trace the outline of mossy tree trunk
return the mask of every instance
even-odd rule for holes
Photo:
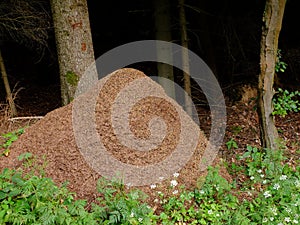
[[[172,41],[171,26],[170,0],[154,0],[155,14],[155,19],[156,39],[159,40],[171,42]],[[166,92],[169,96],[175,99],[175,88],[174,84],[166,81],[166,79],[174,81],[173,67],[170,65],[162,63],[157,63],[158,77],[158,81],[162,86]],[[172,49],[166,48],[161,48],[157,49],[157,59],[167,59],[172,61]],[[162,79],[159,78],[162,77]]]
[[[258,105],[258,112],[260,121],[261,135],[262,144],[265,148],[274,149],[278,149],[278,134],[272,114],[273,110],[273,106],[272,101],[274,94],[273,86],[274,82],[275,67],[277,54],[279,34],[281,29],[285,6],[287,0],[267,0],[263,17],[263,22],[261,43],[260,58],[260,71],[258,87],[259,94]]]
[[[53,19],[55,30],[57,52],[60,74],[61,90],[62,104],[65,105],[72,101],[77,87],[78,82],[88,67],[95,61],[89,17],[87,2],[86,0],[70,0],[66,1],[56,0],[51,0],[51,6]]]
[[[188,115],[192,116],[192,107],[190,99],[192,97],[191,90],[191,83],[189,71],[190,71],[189,63],[188,46],[189,48],[188,42],[187,25],[186,27],[187,22],[186,20],[184,4],[184,0],[180,0],[178,1],[179,7],[179,19],[181,35],[181,44],[183,48],[182,57],[182,62],[183,68],[186,72],[183,71],[184,87],[186,93],[185,98],[185,109],[188,114]]]

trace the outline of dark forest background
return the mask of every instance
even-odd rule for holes
[[[259,58],[262,23],[265,2],[260,0],[243,1],[233,0],[197,0],[187,0],[185,9],[188,23],[189,48],[198,55],[211,67],[218,79],[226,95],[235,100],[236,90],[241,84],[249,84],[256,85],[259,72]],[[18,44],[12,40],[1,40],[2,53],[4,57],[11,86],[17,89],[21,88],[16,100],[19,107],[24,109],[22,114],[36,114],[42,115],[60,106],[59,73],[55,45],[54,31],[51,29],[48,41],[48,48],[42,53]],[[95,54],[95,58],[115,47],[133,41],[155,39],[154,7],[151,0],[111,1],[96,1],[88,0],[91,27]],[[279,47],[282,53],[282,61],[286,62],[288,66],[286,72],[278,74],[275,84],[288,89],[299,89],[300,73],[300,30],[298,29],[300,4],[299,0],[288,0],[286,6],[282,28],[279,41]],[[180,34],[178,16],[178,1],[171,1],[172,17],[172,38],[174,43],[180,44]],[[152,63],[142,63],[133,66],[152,76],[156,76],[156,65]],[[5,94],[4,87],[1,80],[0,85],[0,101],[5,103]],[[180,83],[181,76],[178,75],[177,83]]]

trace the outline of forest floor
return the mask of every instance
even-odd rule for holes
[[[236,161],[237,155],[241,155],[245,152],[248,145],[253,146],[260,147],[260,133],[255,101],[250,99],[233,103],[227,99],[226,101],[227,111],[227,125],[225,137],[218,158],[223,160],[229,164]],[[289,157],[287,163],[294,165],[298,163],[300,158],[300,113],[292,113],[283,118],[277,117],[275,119],[279,134],[286,146],[286,152]],[[99,177],[97,174],[86,168],[82,169],[79,173],[73,167],[69,167],[74,169],[74,176],[71,176],[66,173],[61,172],[62,168],[47,168],[46,173],[52,177],[59,183],[68,180],[71,184],[69,187],[71,191],[76,191],[79,198],[84,198],[91,202],[95,200],[97,193],[92,191],[85,192],[90,188],[75,189],[79,182],[85,182],[86,187],[90,186],[91,190],[95,187],[96,182]],[[46,100],[39,97],[35,98],[37,102],[32,102],[33,96],[28,94],[27,101],[21,103],[25,106],[19,109],[19,116],[42,116],[51,111],[57,106],[57,98],[52,98],[48,96]],[[18,129],[30,126],[41,120],[33,118],[29,119],[9,120],[5,104],[3,104],[0,116],[0,134],[4,134]],[[25,142],[18,143],[18,147],[12,149],[8,157],[0,156],[0,171],[5,167],[16,166],[21,166],[15,162],[15,158],[22,153],[28,151],[28,148],[21,148],[28,145],[25,140],[21,139]],[[61,152],[48,152],[46,160],[53,158],[52,160],[58,160],[62,166],[68,166],[71,156],[71,161],[81,165],[83,162],[79,153],[73,153],[66,157],[60,156]],[[199,107],[198,112],[201,130],[207,135],[209,135],[210,129],[210,111],[205,107]],[[245,179],[238,174],[231,174],[223,168],[221,175],[230,181],[235,180],[241,180]],[[41,151],[41,140],[36,138],[33,142],[31,139],[29,144],[31,149],[39,148],[37,151]],[[40,131],[52,130],[51,126],[52,122],[48,121],[47,123],[43,123],[45,127],[39,127]],[[64,123],[62,126],[53,128],[64,132],[73,132],[70,129],[64,130]],[[51,146],[54,137],[49,137],[49,140],[43,140],[43,143],[47,143]],[[76,176],[89,177],[84,180],[71,181],[76,178]],[[71,144],[64,141],[62,145],[67,150]],[[150,187],[144,187],[143,189],[147,194],[151,193]],[[43,93],[46,97],[49,90]],[[41,134],[40,139],[46,138]],[[16,148],[18,152],[13,152]],[[3,144],[4,138],[1,139]]]

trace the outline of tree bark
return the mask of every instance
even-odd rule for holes
[[[264,14],[263,19],[264,24],[262,30],[261,48],[260,55],[260,72],[258,86],[259,95],[258,104],[258,111],[260,122],[261,135],[261,139],[263,147],[271,149],[278,149],[278,134],[272,114],[273,110],[272,100],[274,95],[273,85],[274,83],[275,65],[276,61],[278,45],[278,41],[282,23],[286,1],[287,0],[267,0],[266,2]]]
[[[56,0],[51,0],[51,6],[55,30],[56,42],[60,75],[62,103],[65,105],[72,101],[77,87],[78,82],[88,67],[95,61],[89,17],[87,2],[86,0],[70,0],[66,1]]]
[[[13,117],[17,116],[17,112],[10,87],[4,62],[2,55],[1,48],[0,51],[0,68],[4,85],[5,87],[7,98],[9,105],[11,113],[10,111],[10,113],[12,117]]]
[[[169,0],[154,0],[155,14],[156,39],[159,40],[171,42],[172,41],[171,28],[171,23],[170,4]],[[170,65],[162,63],[157,63],[158,77],[158,81],[162,86],[168,95],[174,99],[176,98],[175,93],[173,67]],[[169,59],[169,61],[172,61],[172,49],[164,48],[164,49],[160,48],[156,50],[158,59]],[[170,82],[166,82],[166,79],[173,81],[172,84]],[[162,77],[162,79],[159,78]]]
[[[189,73],[190,73],[188,49],[188,39],[186,23],[186,19],[184,5],[184,0],[179,0],[179,18],[181,34],[181,46],[185,48],[183,48],[182,57],[182,63],[184,71],[183,70],[184,88],[186,93],[185,96],[185,109],[188,115],[192,116],[192,107],[191,103],[192,103],[190,98],[192,97],[191,92],[191,82]]]

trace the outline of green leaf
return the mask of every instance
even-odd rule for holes
[[[8,197],[13,197],[18,196],[21,192],[21,190],[16,189],[12,191],[7,194]]]
[[[1,191],[0,192],[0,200],[4,199],[8,196],[7,195],[5,192]]]
[[[26,153],[22,153],[22,154],[18,156],[18,160],[21,161],[25,160],[23,159],[27,160],[31,158],[32,158],[32,153],[28,152],[24,152]]]
[[[16,173],[18,174],[14,174],[12,177],[12,182],[20,186],[22,186],[24,184],[24,180],[22,179],[20,174]]]
[[[3,211],[0,211],[0,223],[2,220],[1,219],[3,219],[6,214],[6,210],[1,210]]]

